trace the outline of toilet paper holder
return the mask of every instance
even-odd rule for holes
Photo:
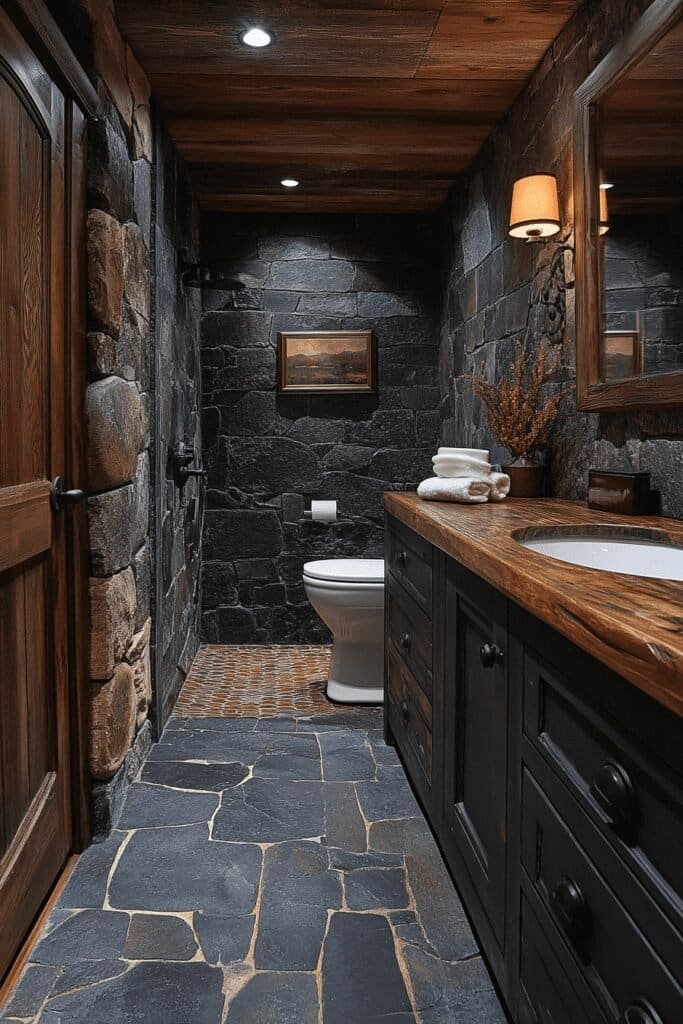
[[[337,504],[336,500],[311,500],[311,509],[303,511],[303,518],[308,521],[328,523],[333,523],[337,521]]]

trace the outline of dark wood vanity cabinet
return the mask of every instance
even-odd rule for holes
[[[437,588],[441,562],[431,545],[397,523],[386,533],[385,624],[385,664],[386,718],[387,732],[394,736],[399,746],[414,785],[429,815],[433,815],[438,802],[439,787],[434,788],[433,779],[441,780],[441,762],[434,763],[434,705],[441,706],[442,692],[435,693],[435,679],[441,682],[442,672],[435,664],[432,607],[433,590]]]
[[[443,793],[440,838],[449,860],[470,893],[469,905],[479,933],[487,933],[492,959],[503,962],[506,893],[508,658],[507,602],[501,595],[450,558],[445,567],[445,644],[443,717],[444,721]]]
[[[389,739],[396,744],[434,830],[513,1021],[528,1024],[681,1024],[683,1017],[683,732],[680,718],[619,677],[525,611],[512,600],[390,516],[387,522],[386,726]]]

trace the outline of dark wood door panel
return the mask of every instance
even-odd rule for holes
[[[0,978],[53,885],[70,849],[72,830],[68,665],[67,540],[64,521],[51,508],[52,478],[66,474],[68,357],[66,288],[68,279],[67,218],[67,102],[5,12],[0,11],[0,406],[0,830]]]
[[[24,816],[20,829],[0,861],[0,905],[2,909],[3,927],[0,931],[0,978],[10,963],[46,897],[65,860],[62,839],[63,827],[57,776],[51,772],[46,777]]]
[[[25,485],[0,489],[0,573],[32,558],[49,549],[52,542],[52,515],[50,505],[51,483],[45,479]]]
[[[51,748],[49,723],[55,714],[54,695],[44,681],[49,678],[47,655],[46,602],[46,575],[44,563],[35,559],[29,566],[0,575],[0,651],[2,710],[0,717],[0,854],[9,846],[12,838],[18,831],[31,802],[42,785],[47,774],[56,770]]]
[[[453,562],[449,562],[447,573],[446,617],[449,627],[445,700],[446,740],[445,744],[444,821],[453,843],[472,880],[499,947],[504,946],[507,823],[506,816],[507,784],[507,603],[501,595]]]

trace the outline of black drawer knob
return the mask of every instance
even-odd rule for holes
[[[404,724],[408,723],[410,716],[410,709],[409,702],[404,699],[400,705],[400,709],[402,717]]]
[[[590,909],[577,883],[568,876],[562,876],[551,895],[550,902],[551,908],[562,928],[583,959],[586,960],[585,945],[590,936],[592,929],[592,922]]]
[[[498,664],[502,664],[504,657],[503,651],[494,644],[488,643],[483,643],[480,648],[480,658],[482,665],[486,668],[491,668]]]
[[[644,999],[639,999],[638,1001],[627,1008],[619,1019],[619,1024],[662,1024],[662,1020],[660,1016],[648,1001]]]
[[[596,802],[605,813],[613,829],[629,844],[635,843],[638,827],[638,802],[634,786],[626,770],[614,761],[608,760],[604,762],[590,785],[590,792]]]
[[[402,635],[400,643],[402,648],[405,653],[409,653],[411,649],[411,635],[408,631]]]

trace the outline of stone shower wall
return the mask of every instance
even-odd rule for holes
[[[436,288],[438,282],[437,247],[431,218],[410,216],[247,216],[207,214],[202,222],[202,254],[247,286],[241,293],[205,291],[202,327],[204,458],[209,472],[208,501],[204,538],[203,637],[206,641],[298,643],[327,641],[327,630],[308,604],[302,583],[303,562],[320,557],[382,556],[382,491],[414,486],[430,472],[438,431]],[[284,397],[276,395],[276,348],[278,331],[360,329],[373,328],[378,340],[379,396]],[[337,498],[341,520],[335,525],[314,524],[301,519],[310,498]]]
[[[185,169],[163,125],[157,120],[156,142],[155,297],[156,362],[155,431],[156,480],[155,499],[155,533],[156,568],[154,649],[155,653],[155,724],[160,735],[170,714],[198,646],[200,603],[200,568],[203,485],[194,477],[182,488],[178,487],[173,476],[172,451],[178,440],[194,447],[199,461],[201,457],[201,390],[199,336],[201,297],[199,290],[186,287],[181,281],[182,261],[196,262],[199,257],[199,213]]]
[[[490,380],[500,376],[514,355],[516,342],[522,338],[531,346],[548,346],[559,359],[557,382],[567,381],[566,417],[557,425],[546,453],[549,493],[564,498],[585,499],[588,468],[651,471],[654,485],[662,491],[664,514],[683,518],[683,415],[679,409],[617,414],[586,414],[576,411],[574,396],[575,360],[572,175],[573,92],[648,5],[647,0],[632,0],[617,4],[604,0],[583,5],[558,37],[502,124],[490,135],[464,179],[454,189],[441,215],[443,292],[440,338],[441,435],[444,443],[493,448],[497,459],[507,454],[496,446],[487,431],[480,401],[473,399],[462,372],[484,370]],[[510,198],[515,177],[539,171],[554,171],[558,175],[563,231],[557,240],[545,245],[528,245],[507,236]]]

